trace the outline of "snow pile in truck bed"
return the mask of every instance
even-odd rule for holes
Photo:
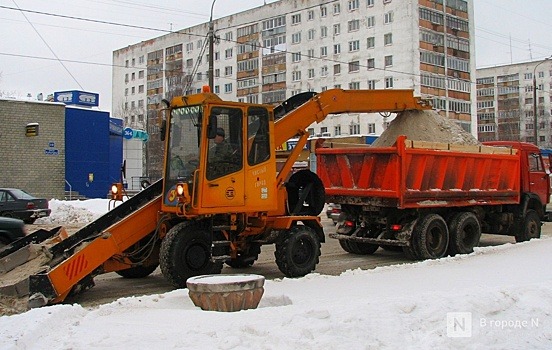
[[[419,111],[415,110],[410,110],[401,113],[391,122],[387,128],[381,135],[372,145],[374,147],[381,147],[392,146],[395,142],[398,136],[404,135],[411,140],[450,143],[468,145],[476,145],[480,144],[478,140],[469,133],[464,130],[452,120],[441,116],[436,111],[430,110]]]

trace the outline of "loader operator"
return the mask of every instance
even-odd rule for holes
[[[214,140],[215,145],[209,150],[209,162],[216,163],[221,161],[228,160],[232,156],[234,152],[231,145],[227,141],[225,138],[225,133],[224,129],[219,127],[216,132],[216,136]]]

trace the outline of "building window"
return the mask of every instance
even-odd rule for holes
[[[225,76],[229,76],[233,74],[232,73],[233,67],[231,66],[226,66],[225,69]]]
[[[138,90],[139,93],[144,93],[144,85],[139,85]]]
[[[327,37],[327,28],[326,26],[322,26],[321,29],[321,38],[323,38]]]
[[[333,27],[333,35],[339,35],[340,33],[340,24],[334,24]]]
[[[308,19],[309,21],[314,20],[314,12],[313,10],[309,10],[307,13]]]
[[[375,18],[374,16],[371,16],[367,17],[367,24],[368,28],[374,27],[375,25]]]
[[[310,59],[313,59],[314,57],[314,49],[309,49],[307,53],[307,57]]]
[[[393,64],[393,56],[391,55],[387,55],[389,56],[385,56],[385,65],[386,67],[394,65]]]
[[[144,100],[138,100],[138,107],[140,108],[144,106]]]
[[[367,0],[367,7],[370,7],[374,6],[374,0]]]
[[[225,35],[225,40],[228,41],[232,41],[233,39],[233,32],[226,32]]]
[[[368,49],[376,47],[375,46],[375,37],[368,37],[367,40],[367,47]]]
[[[301,41],[301,32],[296,33],[292,34],[292,43],[295,44],[300,43]]]
[[[386,77],[385,80],[385,88],[393,88],[393,78],[391,77]]]
[[[315,29],[310,29],[308,32],[308,40],[314,40],[315,38]]]
[[[367,68],[370,69],[374,69],[375,67],[375,58],[370,58],[368,59],[367,60]]]
[[[321,12],[321,17],[326,17],[327,15],[327,10],[326,6],[323,6],[320,8]]]
[[[388,33],[384,35],[384,45],[391,45],[393,41],[392,38],[392,33]]]
[[[292,62],[297,62],[301,61],[301,53],[299,52],[294,52],[296,53],[292,53]]]
[[[339,54],[341,53],[340,44],[334,44],[334,54]]]
[[[328,67],[326,66],[322,66],[321,69],[321,73],[320,73],[322,77],[324,77],[328,75]]]
[[[301,23],[301,14],[296,14],[291,16],[291,24],[293,25]]]
[[[367,89],[372,90],[376,89],[376,80],[368,80],[368,85]]]
[[[359,7],[360,0],[349,0],[348,3],[348,10],[351,11],[357,10]]]
[[[231,48],[227,49],[225,51],[225,58],[227,59],[232,58],[233,54],[233,49]]]
[[[368,123],[367,127],[368,131],[368,134],[375,134],[376,130],[376,126],[375,123]]]
[[[308,78],[311,79],[315,77],[315,73],[314,68],[310,68],[309,70],[308,68]]]
[[[193,51],[193,43],[187,43],[186,46],[186,51],[189,52]]]
[[[360,134],[360,124],[352,123],[349,127],[350,135],[353,135]]]
[[[198,40],[196,43],[196,48],[199,49],[202,47],[202,40]]]
[[[340,5],[339,3],[335,3],[333,6],[333,13],[334,15],[338,15],[340,12]]]
[[[349,52],[351,52],[358,51],[360,48],[360,44],[359,40],[354,40],[356,41],[350,41],[349,44]]]
[[[139,79],[143,79],[144,77],[144,70],[142,70],[138,72],[138,75]]]
[[[350,82],[349,85],[349,89],[352,90],[360,90],[360,82]]]
[[[300,81],[301,79],[301,71],[293,71],[292,74],[292,81]]]
[[[339,64],[335,64],[334,67],[334,75],[340,74],[341,70],[341,65]]]
[[[224,85],[225,93],[229,93],[232,92],[232,83],[228,83]]]
[[[132,87],[131,90],[131,94],[134,95],[135,93],[135,87]]]
[[[349,65],[349,72],[358,72],[359,70],[359,61],[351,61],[353,62],[349,62],[348,67]]]
[[[360,20],[356,19],[358,20],[352,20],[348,22],[348,30],[349,32],[356,31],[360,29]]]
[[[384,14],[384,24],[388,24],[393,22],[393,11],[389,11]]]
[[[320,56],[322,57],[326,57],[327,55],[327,48],[328,47],[324,46],[320,48]]]
[[[341,127],[340,125],[336,125],[335,127],[334,125],[334,135],[337,136],[341,135]]]

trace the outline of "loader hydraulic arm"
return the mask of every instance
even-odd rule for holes
[[[314,122],[322,122],[329,114],[350,113],[396,112],[407,110],[418,110],[429,109],[432,107],[420,99],[413,96],[413,90],[351,90],[331,89],[315,95],[310,100],[287,114],[275,122],[275,144],[280,145],[296,135],[304,134],[308,127]]]

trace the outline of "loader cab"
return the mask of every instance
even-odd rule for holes
[[[167,123],[164,194],[163,199],[163,210],[186,216],[249,211],[256,207],[263,210],[274,210],[277,206],[276,186],[275,182],[276,174],[273,134],[274,125],[272,107],[222,101],[218,100],[207,100],[195,105],[180,105],[173,101]],[[186,193],[181,197],[177,191],[185,183]]]

